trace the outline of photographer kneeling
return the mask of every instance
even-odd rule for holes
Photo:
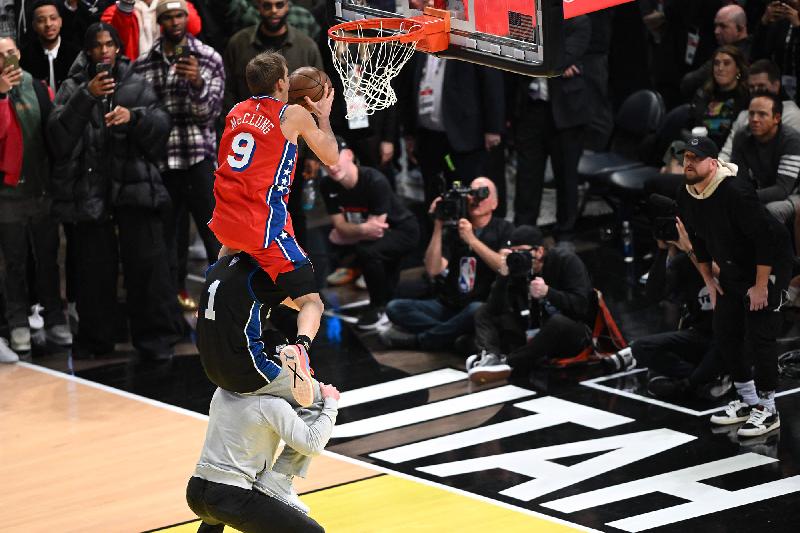
[[[542,233],[537,227],[524,225],[515,229],[511,237],[511,250],[502,250],[504,264],[487,300],[475,313],[476,344],[481,351],[467,359],[467,369],[471,380],[479,383],[504,379],[511,375],[526,376],[536,365],[553,358],[575,356],[591,342],[589,325],[594,321],[596,306],[591,304],[592,287],[586,267],[575,253],[556,248],[548,250],[542,244]]]
[[[469,188],[461,189],[457,183],[444,197],[435,199],[429,210],[435,217],[433,233],[425,253],[424,262],[427,274],[436,281],[436,298],[426,300],[396,299],[389,302],[385,312],[393,325],[380,333],[381,340],[388,346],[395,348],[418,348],[429,350],[451,348],[456,338],[472,331],[474,311],[487,296],[496,273],[500,268],[502,259],[498,251],[510,238],[513,227],[508,221],[492,216],[498,204],[496,187],[487,177],[472,180]]]

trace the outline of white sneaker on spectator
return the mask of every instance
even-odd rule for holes
[[[479,364],[483,357],[487,354],[486,350],[481,350],[479,353],[473,354],[469,356],[466,360],[465,368],[468,371],[473,367],[478,364]]]
[[[47,328],[46,333],[46,337],[47,341],[59,346],[72,346],[73,338],[69,326],[66,324],[60,324]]]
[[[18,327],[11,329],[10,348],[16,352],[27,352],[31,350],[31,335],[29,327]]]
[[[44,328],[44,320],[40,313],[45,309],[39,304],[37,303],[31,306],[31,313],[28,318],[29,327],[33,330],[38,330]]]
[[[260,475],[254,486],[254,488],[308,515],[311,509],[301,501],[294,488],[293,483],[293,476],[278,473],[271,470]]]
[[[19,356],[12,350],[9,347],[8,341],[4,338],[0,337],[0,363],[15,363],[19,361]]]
[[[748,420],[754,407],[749,405],[740,399],[736,399],[728,404],[721,413],[716,413],[711,416],[710,421],[712,424],[721,425],[730,425],[737,424],[748,421]]]
[[[468,369],[468,375],[470,380],[477,383],[483,383],[497,381],[507,379],[510,375],[513,369],[508,365],[506,356],[488,353],[481,358],[481,360]]]
[[[354,284],[356,288],[363,290],[366,290],[367,288],[366,282],[363,275],[360,275],[356,280]]]

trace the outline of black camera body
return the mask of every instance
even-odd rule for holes
[[[678,207],[676,202],[670,198],[659,194],[651,194],[648,200],[648,213],[653,225],[653,235],[655,239],[663,241],[678,241],[679,238],[676,225],[676,218],[678,214]]]
[[[509,276],[515,278],[529,278],[532,276],[533,258],[530,251],[524,250],[520,250],[516,251],[512,251],[506,258],[506,263],[508,268]]]
[[[667,242],[670,241],[678,241],[679,237],[675,217],[656,217],[653,224],[653,234],[655,239]]]
[[[461,218],[466,218],[468,210],[468,200],[470,196],[479,202],[489,196],[489,191],[488,187],[481,187],[474,189],[467,187],[462,187],[460,181],[454,181],[450,190],[446,191],[436,206],[434,213],[435,218],[443,221],[445,225],[452,226],[456,226]]]

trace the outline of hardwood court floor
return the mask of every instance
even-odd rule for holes
[[[520,512],[410,480],[390,475],[379,476],[315,492],[301,497],[304,502],[311,507],[311,515],[325,527],[327,533],[360,533],[425,532],[434,533],[456,531],[462,533],[485,533],[488,528],[505,532],[567,533],[579,530]],[[195,533],[199,522],[193,522],[163,529],[158,533]]]
[[[132,532],[161,529],[172,524],[187,523],[167,531],[196,531],[197,524],[184,499],[185,485],[199,453],[206,427],[205,416],[36,366],[23,363],[0,366],[0,479],[4,480],[0,506],[5,512],[0,531],[29,532]],[[465,495],[394,476],[383,475],[373,467],[329,454],[315,458],[307,480],[297,479],[297,489],[312,508],[312,513],[329,531],[352,532],[397,531],[443,531],[455,526],[458,531],[477,531],[492,522],[506,531],[574,531],[569,527]]]

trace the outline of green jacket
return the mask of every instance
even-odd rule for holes
[[[232,36],[224,52],[223,59],[226,74],[225,87],[225,95],[223,108],[226,112],[231,109],[233,105],[250,97],[251,95],[245,80],[245,68],[248,62],[258,54],[269,49],[263,42],[258,31],[259,23],[241,30]],[[315,42],[292,26],[288,26],[287,38],[279,51],[286,59],[289,73],[302,66],[312,66],[322,70],[323,66],[321,54]]]
[[[51,163],[43,132],[43,125],[46,121],[53,106],[47,89],[40,80],[36,80],[25,70],[20,85],[14,88],[6,97],[10,98],[16,118],[21,128],[23,151],[21,155],[23,162],[19,182],[16,186],[5,185],[0,175],[0,198],[18,199],[23,198],[36,198],[48,195],[50,187],[51,171]]]
[[[250,0],[210,0],[209,7],[214,12],[225,18],[223,22],[226,28],[231,28],[231,31],[237,31],[241,29],[261,22],[261,16]],[[315,18],[309,10],[292,2],[289,7],[287,23],[316,41],[321,29]]]

